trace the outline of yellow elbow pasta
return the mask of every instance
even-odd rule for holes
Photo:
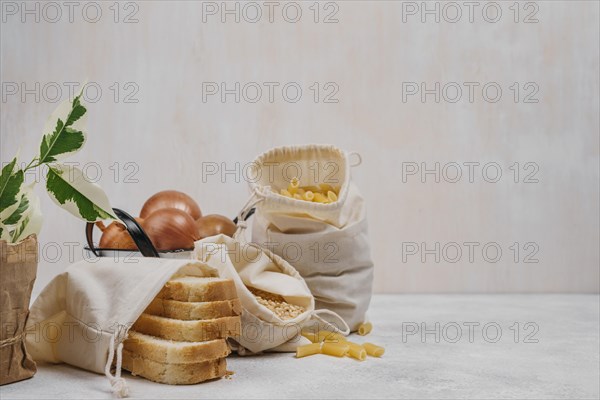
[[[328,331],[319,331],[317,335],[318,335],[318,337],[319,341],[334,342],[345,342],[346,340],[345,336],[339,333],[332,332]]]
[[[323,203],[329,203],[330,201],[328,198],[321,193],[316,192],[315,194],[314,192],[314,202]]]
[[[303,189],[307,191],[316,192],[321,192],[321,191],[320,187],[312,185],[307,185],[309,186],[302,186]]]
[[[345,337],[341,334],[324,330],[320,330],[322,331],[314,332],[306,331],[302,331],[302,335],[309,340],[314,343],[325,342],[345,342]]]
[[[372,331],[372,325],[370,322],[366,322],[366,323],[361,324],[358,329],[358,334],[362,336],[364,336],[368,334]]]
[[[385,349],[372,343],[368,343],[360,344],[352,342],[346,340],[346,337],[336,332],[332,332],[324,330],[313,332],[307,330],[301,332],[302,336],[314,343],[308,345],[297,347],[296,357],[299,358],[310,355],[317,354],[323,354],[338,357],[342,357],[347,356],[363,362],[367,357],[367,355],[375,357],[380,357],[385,353]]]
[[[325,354],[338,357],[342,357],[346,355],[349,351],[349,347],[347,343],[342,343],[324,342],[321,347],[322,354]]]
[[[334,202],[338,200],[338,198],[336,194],[332,191],[328,191],[327,193],[327,197],[330,202]]]
[[[321,344],[319,343],[314,343],[306,345],[297,347],[296,350],[296,358],[300,358],[321,353]]]
[[[313,192],[309,190],[310,191],[306,191],[303,196],[303,199],[307,201],[311,201],[312,202],[314,198],[314,194]]]
[[[333,191],[333,187],[331,185],[324,183],[320,183],[322,184],[319,184],[320,191],[323,193],[327,193],[329,191]]]
[[[384,354],[385,350],[383,347],[370,343],[365,343],[362,345],[366,351],[368,355],[376,357],[380,357]]]
[[[339,186],[333,186],[326,183],[322,183],[315,185],[300,186],[300,182],[299,178],[295,177],[290,180],[287,188],[280,189],[278,193],[283,196],[294,199],[325,204],[336,202],[338,198],[341,187]]]
[[[302,331],[301,334],[302,336],[306,338],[313,343],[319,343],[319,339],[318,334],[319,333]]]
[[[290,180],[290,187],[295,188],[299,188],[300,184],[299,178],[295,177]]]
[[[293,178],[290,182],[287,189],[288,192],[293,195],[296,194],[299,188],[299,182],[298,178]]]
[[[308,331],[302,331],[302,335],[315,343],[318,342],[322,342],[326,341],[331,342],[345,342],[345,336],[339,333],[329,331],[325,330],[320,330],[316,332]]]
[[[351,342],[347,342],[345,343],[349,346],[348,355],[351,357],[356,359],[360,361],[364,361],[366,359],[367,355],[366,351],[362,345],[355,343]]]

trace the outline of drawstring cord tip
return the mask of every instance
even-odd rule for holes
[[[105,376],[108,378],[112,388],[112,392],[115,397],[120,398],[127,397],[129,394],[129,390],[125,379],[121,377],[123,343],[122,342],[117,345],[116,352],[116,366],[115,375],[111,374],[111,368],[115,354],[115,342],[118,341],[116,332],[112,337],[109,343],[109,352],[107,361],[105,367]]]
[[[128,397],[129,393],[129,390],[126,382],[124,378],[115,378],[110,381],[112,387],[112,391],[113,395],[117,398],[121,398]]]

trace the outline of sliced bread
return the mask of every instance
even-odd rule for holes
[[[156,297],[163,299],[180,301],[185,302],[206,302],[227,300],[236,299],[237,295],[235,285],[233,280],[213,277],[204,277],[184,276],[169,280]]]
[[[198,320],[211,319],[230,316],[237,316],[241,315],[242,307],[239,299],[228,300],[207,302],[185,302],[174,300],[155,298],[146,309],[144,312],[148,314],[183,320]]]
[[[134,324],[132,329],[138,332],[170,340],[191,342],[206,341],[217,339],[222,339],[239,336],[241,331],[241,320],[239,316],[231,317],[225,317],[208,320],[200,320],[186,321],[162,317],[143,313]]]
[[[218,339],[202,342],[177,342],[163,339],[133,331],[129,331],[128,337],[124,342],[124,349],[132,353],[143,355],[144,358],[163,363],[186,364],[195,363],[223,358],[230,354],[229,347],[224,339]]]
[[[152,360],[135,353],[127,350],[123,350],[122,367],[130,372],[134,375],[138,375],[150,380],[161,383],[172,384],[194,384],[224,376],[226,372],[226,361],[224,358],[196,363],[187,364],[163,363]]]

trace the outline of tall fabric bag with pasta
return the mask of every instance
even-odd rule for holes
[[[253,194],[258,200],[252,233],[252,242],[262,244],[293,265],[305,280],[315,298],[315,308],[331,310],[340,315],[354,332],[365,320],[372,293],[373,269],[367,230],[367,220],[364,200],[351,179],[351,167],[360,164],[360,156],[355,153],[348,153],[330,145],[308,145],[272,149],[257,157],[252,164],[253,172],[250,184]],[[309,201],[297,199],[309,192],[320,198]],[[306,188],[299,193],[289,193],[291,183],[297,188]],[[351,164],[352,157],[358,157],[358,162]],[[323,199],[329,191],[330,199]]]

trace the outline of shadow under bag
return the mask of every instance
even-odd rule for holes
[[[351,157],[359,154],[348,153],[328,144],[274,148],[257,157],[252,164],[254,178],[250,185],[257,202],[251,241],[268,248],[291,264],[303,277],[315,298],[315,309],[327,309],[339,314],[354,332],[365,320],[372,293],[373,267],[369,245],[365,202],[351,178]],[[329,185],[338,189],[337,201],[326,203],[311,202],[288,197],[281,189],[287,189],[294,178],[298,179],[300,187],[316,187]]]

